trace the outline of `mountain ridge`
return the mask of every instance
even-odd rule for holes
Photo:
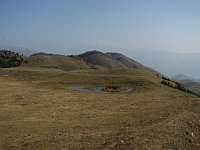
[[[142,69],[147,70],[154,73],[155,74],[160,74],[160,73],[149,67],[145,66],[142,64],[120,53],[111,52],[105,53],[95,50],[91,51],[88,51],[84,53],[77,55],[66,55],[68,56],[56,54],[41,53],[37,53],[30,56],[26,58],[26,64],[23,64],[23,66],[34,67],[38,67],[55,68],[65,70],[90,69],[98,69],[102,68],[107,69],[111,68],[132,69],[130,68],[138,69]]]
[[[178,74],[173,77],[171,78],[178,81],[181,80],[191,80],[195,81],[196,79],[193,78],[184,74]]]
[[[155,74],[161,75],[159,72],[138,62],[128,57],[121,53],[113,52],[107,52],[105,53],[95,50],[91,51],[88,51],[82,54],[74,56],[81,59],[82,59],[88,63],[89,64],[96,65],[105,68],[121,68],[128,69],[126,68],[142,69],[147,70],[154,73]]]

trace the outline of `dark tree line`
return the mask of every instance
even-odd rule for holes
[[[183,92],[189,93],[190,94],[195,95],[199,97],[200,97],[200,95],[186,88],[179,83],[177,82],[173,82],[175,83],[175,86],[174,86],[170,83],[172,82],[174,81],[172,81],[169,79],[164,77],[164,79],[162,76],[163,81],[162,79],[161,84],[165,85],[169,87],[177,89]],[[170,80],[171,82],[169,82]],[[168,80],[165,80],[166,79]]]
[[[169,78],[162,76],[163,81],[164,80],[171,81]]]
[[[163,80],[162,79],[161,84],[165,85],[169,87],[175,88],[170,82]]]
[[[175,87],[178,89],[184,92],[195,95],[200,97],[200,95],[186,88],[179,83],[177,82],[175,82],[177,86]]]
[[[23,61],[24,61],[23,56],[18,53],[13,52],[9,50],[0,50],[0,68],[4,68],[15,67],[20,66]]]

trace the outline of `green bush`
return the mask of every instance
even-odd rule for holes
[[[23,55],[21,55],[18,53],[13,52],[8,50],[1,50],[0,53],[0,68],[4,68],[15,67],[22,65],[21,64],[24,60],[22,56]]]

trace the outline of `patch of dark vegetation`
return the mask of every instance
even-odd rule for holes
[[[94,54],[102,55],[106,56],[107,55],[99,51],[95,50],[92,51],[89,51],[82,54],[78,55],[78,57],[83,58],[83,57],[87,57],[91,55],[96,55]]]
[[[172,88],[176,88],[176,86],[174,86],[168,81],[162,80],[161,83],[162,84]]]
[[[118,92],[123,91],[123,90],[122,86],[114,85],[108,85],[104,87],[103,86],[102,91],[109,92]]]
[[[114,85],[105,85],[102,87],[102,91],[107,92],[131,92],[135,89],[131,86],[128,86]]]
[[[162,79],[161,84],[162,84],[169,87],[174,88],[186,93],[194,95],[200,97],[200,95],[186,88],[182,85],[179,83],[175,81],[173,81],[168,78],[162,76],[163,81]]]
[[[15,67],[19,66],[23,63],[21,62],[24,62],[23,55],[21,55],[18,53],[13,52],[9,50],[1,50],[0,53],[0,68],[4,68]]]
[[[172,81],[172,80],[164,76],[162,76],[162,78],[163,80]]]
[[[37,53],[30,56],[35,56],[42,55],[49,56],[53,55],[53,54],[41,52],[42,53]]]
[[[84,60],[76,55],[69,55],[67,56],[75,59],[82,60]]]

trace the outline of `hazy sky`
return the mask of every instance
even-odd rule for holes
[[[139,49],[143,48],[172,51],[200,51],[200,0],[0,0],[0,45],[4,45],[21,46],[30,49],[55,51],[69,50],[73,50],[112,49]]]

